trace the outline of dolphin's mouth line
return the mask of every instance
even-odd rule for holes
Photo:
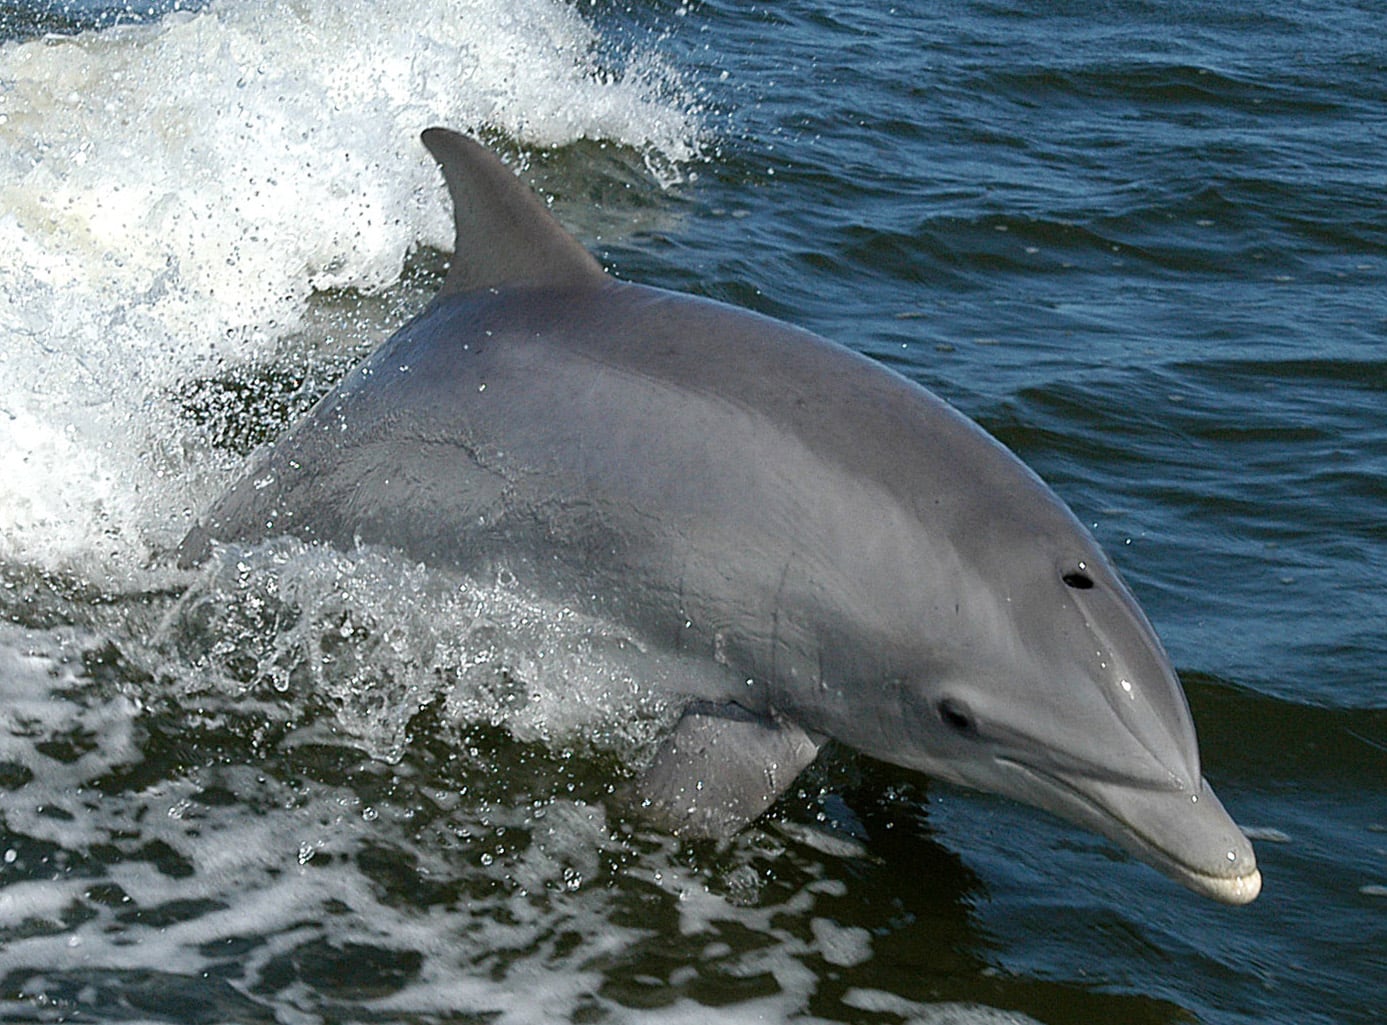
[[[1201,875],[1208,875],[1185,864],[1135,827],[1116,816],[1113,812],[1062,776],[1057,775],[1005,756],[998,756],[997,763],[1023,772],[1063,791],[1103,818],[1120,824],[1124,830],[1146,845],[1159,852],[1185,870]],[[1141,789],[1156,790],[1160,788],[1138,782],[1130,784]]]
[[[1189,864],[1176,854],[1066,778],[1006,756],[996,756],[997,764],[1016,770],[1032,779],[1061,791],[1102,822],[1117,827],[1112,830],[1098,830],[1111,839],[1129,847],[1138,847],[1156,864],[1191,888],[1228,903],[1240,904],[1249,902],[1260,892],[1261,880],[1260,873],[1255,866],[1249,871],[1239,874],[1219,875]],[[1165,789],[1136,781],[1130,785],[1139,789],[1157,791]],[[1175,788],[1169,788],[1171,793],[1179,793]],[[1114,835],[1119,829],[1122,835]]]

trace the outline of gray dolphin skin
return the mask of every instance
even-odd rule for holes
[[[875,362],[807,332],[739,308],[612,279],[499,159],[468,137],[434,127],[422,139],[441,166],[456,210],[457,249],[439,296],[252,463],[182,542],[181,563],[205,560],[214,541],[249,544],[285,534],[338,547],[388,545],[419,561],[483,578],[504,568],[529,590],[604,618],[687,668],[684,715],[625,796],[631,808],[658,826],[691,837],[728,836],[764,812],[830,740],[907,769],[1021,800],[1102,834],[1193,890],[1232,905],[1253,901],[1262,885],[1252,848],[1203,779],[1192,720],[1182,689],[1155,633],[1112,564],[1066,506],[1017,458],[942,400]]]

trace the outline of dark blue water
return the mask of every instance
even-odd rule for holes
[[[77,451],[32,485],[17,475],[6,540],[0,772],[0,1009],[11,1021],[725,1021],[1372,1022],[1387,1016],[1387,106],[1387,50],[1380,11],[1370,3],[856,4],[811,0],[763,6],[726,2],[581,5],[598,66],[625,75],[657,60],[645,108],[567,113],[562,75],[537,93],[555,105],[520,125],[500,90],[508,65],[483,45],[509,23],[499,7],[478,11],[467,52],[502,69],[485,90],[464,76],[449,87],[551,194],[557,211],[619,276],[747,305],[847,343],[927,385],[982,423],[1049,480],[1112,553],[1162,636],[1189,693],[1210,780],[1257,845],[1266,888],[1253,906],[1231,910],[1200,901],[1096,839],[1030,810],[834,752],[767,824],[724,851],[688,851],[624,837],[593,811],[627,753],[611,716],[586,720],[552,695],[530,719],[500,693],[526,670],[591,696],[623,672],[583,642],[506,640],[531,622],[486,594],[459,600],[365,562],[321,567],[301,552],[282,556],[274,597],[331,623],[336,660],[399,676],[377,639],[393,613],[406,649],[425,638],[446,664],[448,623],[484,619],[511,660],[483,688],[355,704],[346,678],[287,668],[296,635],[258,587],[233,576],[194,587],[236,595],[192,610],[158,555],[234,466],[234,449],[272,433],[437,284],[437,227],[413,229],[404,278],[308,289],[291,331],[230,327],[156,395],[198,394],[165,418],[122,413],[136,434],[180,438],[155,486],[137,454],[115,467],[106,520],[42,515],[44,496],[76,494],[102,437],[64,410]],[[191,169],[242,121],[272,154],[286,136],[228,80],[197,114],[127,85],[139,60],[71,82],[45,64],[53,107],[29,99],[43,31],[89,31],[87,52],[124,51],[106,14],[0,8],[8,44],[0,87],[12,222],[29,232],[0,348],[32,365],[34,294],[28,276],[64,238],[35,228],[39,171],[91,191],[141,178],[139,151],[100,175],[90,169],[126,136],[98,127],[91,158],[43,156],[79,93],[110,88],[117,115],[179,125]],[[218,46],[285,72],[274,103],[333,110],[333,73],[314,77],[252,27],[201,48],[179,36],[147,59],[212,61]],[[355,189],[393,178],[424,118],[446,118],[417,74],[391,103],[400,131],[333,137],[375,168]],[[172,254],[199,317],[266,302],[241,278],[200,292],[187,253]],[[155,323],[180,341],[197,329],[110,292],[102,332]],[[64,388],[17,384],[4,408],[21,427],[86,381],[57,375]],[[315,222],[339,217],[293,150],[280,165]],[[307,9],[331,60],[355,58],[351,17]],[[61,356],[99,359],[101,330],[45,343]],[[120,368],[155,377],[160,357],[132,357]],[[276,294],[317,273],[311,269],[273,278]],[[828,822],[834,842],[806,839],[799,827]],[[149,184],[151,211],[182,188]],[[512,16],[549,21],[548,4]]]

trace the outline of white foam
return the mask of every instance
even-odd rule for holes
[[[907,1025],[1035,1025],[1036,1020],[1021,1012],[991,1008],[981,1004],[952,1002],[932,1004],[924,1004],[884,991],[854,988],[843,995],[843,1003],[847,1006],[875,1013],[899,1016]]]
[[[450,247],[450,222],[439,177],[416,137],[429,124],[499,131],[526,146],[554,146],[585,138],[613,140],[641,151],[652,168],[668,171],[695,155],[699,130],[694,105],[652,48],[613,54],[574,6],[554,0],[415,0],[403,3],[229,0],[143,24],[0,45],[0,251],[7,253],[0,298],[0,559],[78,571],[93,578],[127,573],[178,536],[233,460],[210,453],[173,398],[196,377],[272,356],[304,324],[310,298],[326,290],[380,291],[396,283],[407,255],[418,246]]]
[[[866,963],[871,957],[871,934],[864,928],[853,926],[844,926],[826,918],[812,918],[810,925],[821,955],[827,964],[838,966],[850,967]]]

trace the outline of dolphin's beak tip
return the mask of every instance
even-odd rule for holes
[[[1244,905],[1250,903],[1257,898],[1261,891],[1262,883],[1262,876],[1260,870],[1255,869],[1248,874],[1229,880],[1223,901],[1231,905]]]
[[[1244,875],[1224,877],[1204,876],[1195,881],[1190,879],[1186,885],[1221,903],[1232,906],[1239,906],[1248,904],[1255,900],[1260,893],[1262,885],[1262,876],[1260,870],[1254,868]]]

